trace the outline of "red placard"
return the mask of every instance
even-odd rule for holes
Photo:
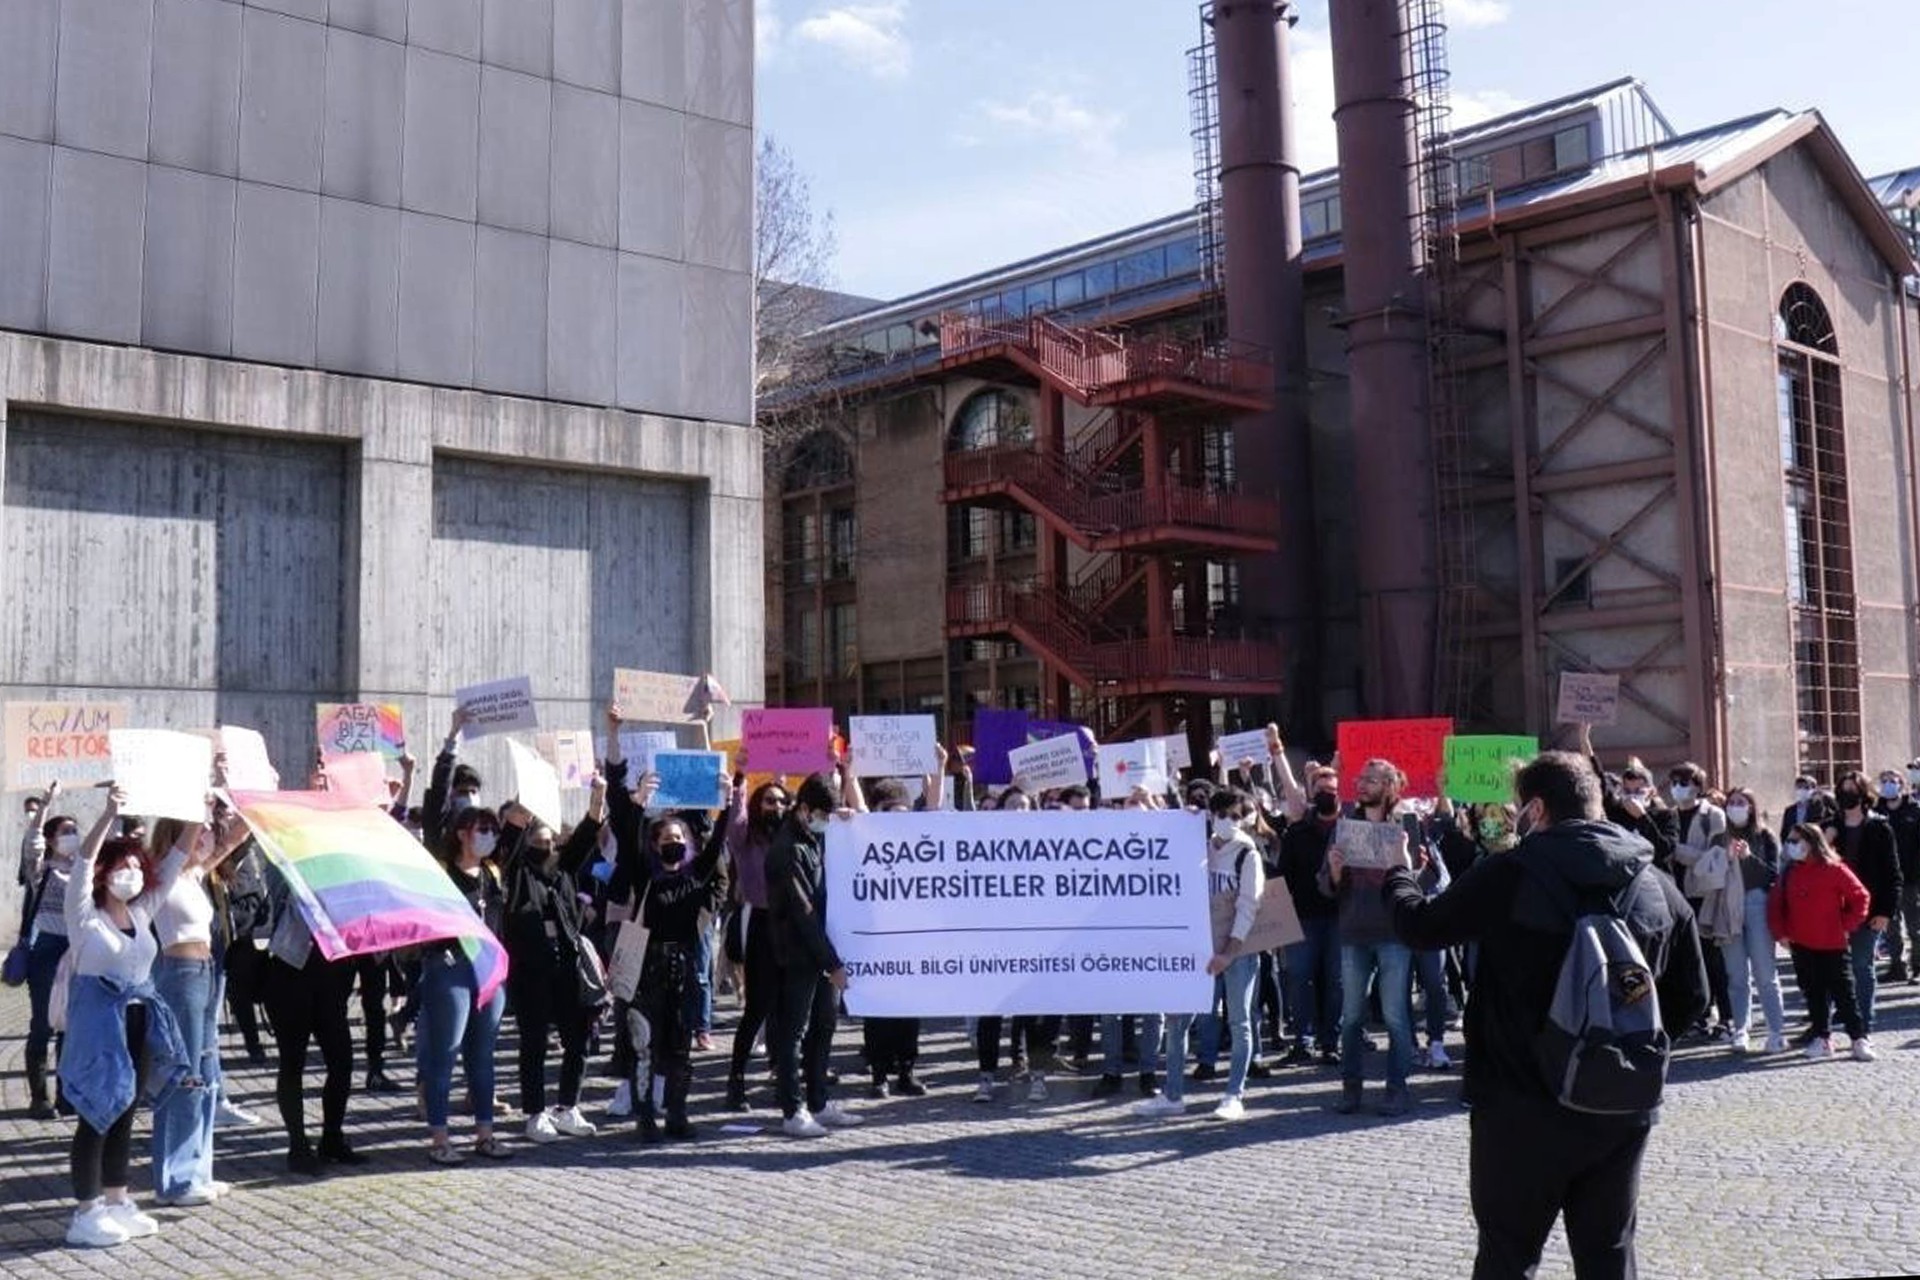
[[[1367,759],[1379,758],[1389,760],[1407,776],[1404,797],[1427,798],[1439,796],[1445,741],[1453,731],[1452,718],[1345,721],[1337,726],[1337,739],[1342,796],[1350,800],[1357,798],[1356,779]]]

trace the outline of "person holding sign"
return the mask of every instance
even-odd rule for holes
[[[1341,811],[1338,772],[1328,766],[1309,767],[1302,815],[1289,824],[1280,839],[1280,873],[1288,886],[1304,938],[1286,948],[1287,1003],[1295,1022],[1295,1043],[1282,1060],[1283,1065],[1305,1065],[1313,1060],[1315,1050],[1323,1067],[1339,1064],[1340,1013],[1342,1006],[1337,898],[1321,889],[1321,875]]]
[[[64,1093],[79,1115],[69,1157],[76,1207],[66,1236],[67,1244],[104,1248],[158,1233],[159,1223],[138,1209],[127,1190],[134,1113],[142,1097],[152,1096],[164,1102],[192,1070],[176,1021],[151,982],[158,946],[152,932],[153,918],[200,836],[204,823],[182,828],[182,842],[157,867],[139,841],[108,838],[127,794],[115,786],[75,860],[65,899],[72,977],[64,1013],[67,1037],[59,1068]]]
[[[768,780],[747,794],[745,772],[735,771],[724,831],[730,870],[732,905],[727,917],[727,952],[744,971],[742,1010],[732,1046],[725,1105],[731,1112],[747,1111],[746,1072],[755,1039],[766,1025],[773,1001],[775,970],[764,914],[767,908],[766,858],[774,837],[786,816],[791,800],[783,783]]]
[[[467,710],[457,707],[451,714],[449,732],[435,761],[422,805],[422,843],[445,863],[457,859],[460,847],[450,831],[454,818],[466,808],[476,803],[483,784],[480,775],[470,766],[458,762],[459,741],[469,721]]]
[[[1424,859],[1418,817],[1400,806],[1400,792],[1405,778],[1392,762],[1375,758],[1364,763],[1357,781],[1359,801],[1350,820],[1341,823],[1320,878],[1322,891],[1338,900],[1343,1004],[1341,1035],[1342,1097],[1334,1110],[1351,1115],[1361,1106],[1363,1071],[1362,1043],[1367,1012],[1369,983],[1377,976],[1379,1000],[1388,1034],[1387,1091],[1378,1113],[1387,1116],[1404,1115],[1411,1103],[1406,1081],[1413,1062],[1411,991],[1412,951],[1395,937],[1380,891],[1392,862],[1379,851],[1389,843],[1408,859],[1418,849]],[[1391,835],[1354,829],[1362,822],[1390,827]]]
[[[596,774],[591,781],[587,812],[562,845],[549,825],[518,804],[508,805],[502,815],[502,841],[498,853],[506,899],[502,940],[509,956],[508,998],[518,1025],[519,1103],[530,1142],[550,1143],[562,1136],[593,1136],[596,1128],[580,1113],[579,1100],[589,1035],[607,994],[604,981],[595,981],[598,956],[585,954],[592,945],[584,941],[579,875],[596,853],[607,806],[605,780]],[[550,1040],[556,1033],[562,1050],[557,1106],[547,1108],[546,1071]]]

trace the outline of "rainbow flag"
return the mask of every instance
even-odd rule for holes
[[[333,960],[445,939],[456,939],[471,962],[478,982],[478,1003],[485,1003],[507,978],[508,958],[504,948],[471,908],[439,862],[385,811],[328,791],[230,792],[230,801],[247,822],[265,854],[287,878],[298,907],[324,957]]]

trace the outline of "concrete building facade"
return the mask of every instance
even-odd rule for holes
[[[762,667],[761,466],[752,420],[752,0],[7,0],[0,4],[0,441],[4,442],[5,627],[0,629],[0,697],[127,700],[138,724],[190,728],[230,721],[265,731],[283,773],[302,775],[312,751],[313,701],[399,700],[423,757],[443,733],[455,687],[524,672],[554,727],[588,728],[609,694],[614,666],[715,672],[740,702],[758,701]],[[482,748],[479,764],[504,780],[504,758]]]

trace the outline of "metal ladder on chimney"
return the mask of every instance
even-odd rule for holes
[[[1427,285],[1429,412],[1435,488],[1436,545],[1439,594],[1435,635],[1435,712],[1452,715],[1464,725],[1475,721],[1476,647],[1469,638],[1475,615],[1476,554],[1469,467],[1471,444],[1460,394],[1458,351],[1463,334],[1459,311],[1459,248],[1456,173],[1451,143],[1452,121],[1444,0],[1401,0],[1408,43],[1409,94],[1415,107],[1420,232]]]
[[[1200,277],[1205,300],[1202,317],[1203,333],[1210,342],[1225,338],[1224,263],[1224,235],[1220,171],[1220,126],[1217,97],[1217,63],[1211,0],[1200,6],[1201,42],[1187,52],[1191,132],[1195,171],[1195,209],[1199,240]]]

